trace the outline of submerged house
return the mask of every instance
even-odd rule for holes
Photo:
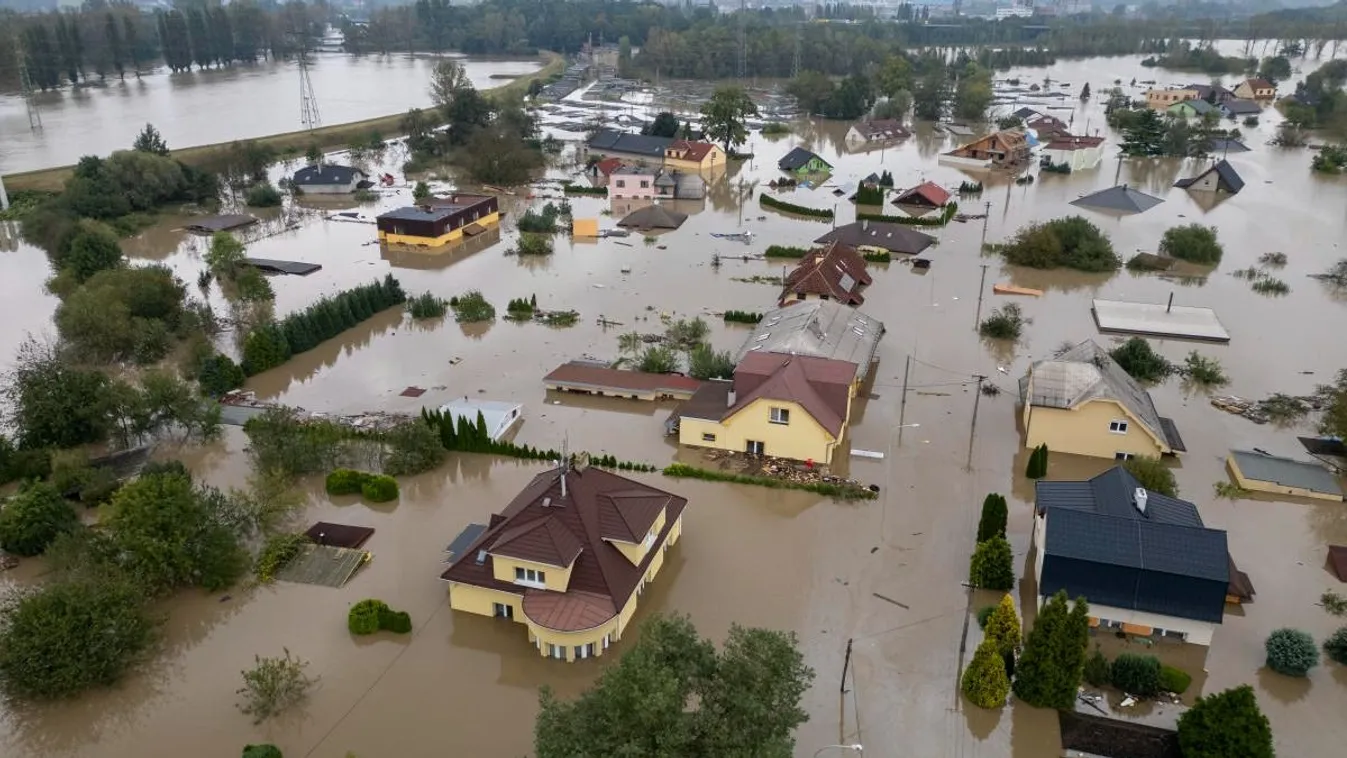
[[[832,165],[816,154],[802,147],[795,147],[778,161],[779,170],[800,175],[826,173],[832,169]]]
[[[852,124],[845,136],[845,142],[850,145],[861,145],[888,142],[908,138],[912,133],[897,119],[870,119]]]
[[[1136,456],[1172,455],[1187,450],[1172,420],[1159,416],[1150,395],[1095,342],[1086,340],[1052,359],[1035,361],[1019,385],[1026,448],[1045,444],[1054,452],[1122,460]]]
[[[921,207],[926,208],[942,208],[948,203],[951,197],[949,192],[933,182],[928,181],[903,191],[891,202],[896,205]]]
[[[1228,595],[1249,592],[1251,588],[1233,588],[1226,532],[1205,527],[1195,504],[1145,489],[1123,467],[1115,467],[1087,481],[1040,481],[1036,483],[1033,543],[1036,548],[1034,569],[1040,606],[1057,591],[1088,598],[1091,626],[1136,636],[1178,639],[1193,644],[1209,646],[1216,627],[1222,623]]]
[[[368,179],[368,175],[360,169],[341,165],[320,163],[301,168],[292,175],[291,184],[305,194],[349,194],[359,188],[361,183]]]
[[[932,236],[915,230],[903,224],[863,220],[839,226],[813,241],[817,244],[827,244],[838,242],[861,252],[878,251],[900,254],[915,255],[922,252],[935,243],[936,239]]]
[[[1253,100],[1237,98],[1233,98],[1218,105],[1218,108],[1223,116],[1231,119],[1235,119],[1242,116],[1256,116],[1260,114],[1262,110],[1261,106]]]
[[[878,344],[886,330],[883,323],[861,311],[833,301],[811,300],[795,302],[767,311],[741,346],[735,360],[739,362],[752,353],[775,353],[823,358],[857,364],[856,381],[857,386],[866,379],[876,359]]]
[[[432,198],[422,205],[404,207],[387,212],[375,218],[379,242],[433,247],[445,245],[463,238],[477,235],[499,224],[500,216],[497,198],[493,196],[462,194]]]
[[[1096,167],[1102,162],[1104,137],[1078,136],[1066,134],[1054,138],[1044,144],[1041,149],[1042,161],[1054,166],[1067,165],[1072,171],[1092,169]]]
[[[1216,193],[1237,194],[1244,186],[1243,180],[1228,161],[1221,160],[1196,176],[1179,180],[1175,182],[1174,186],[1192,191],[1203,191]]]
[[[1219,115],[1220,112],[1217,107],[1202,99],[1189,99],[1175,104],[1166,109],[1166,113],[1171,116],[1187,119],[1199,119],[1204,118],[1209,114]]]
[[[982,169],[1017,166],[1027,163],[1032,155],[1026,132],[1016,129],[999,131],[973,141],[951,151],[941,154],[939,158],[939,163],[965,168]]]
[[[666,149],[674,142],[673,138],[635,134],[609,129],[599,129],[586,143],[589,153],[611,158],[618,158],[626,161],[656,166],[663,165]]]
[[[1145,92],[1145,96],[1147,107],[1153,110],[1165,110],[1178,103],[1199,98],[1199,92],[1191,88],[1169,88],[1167,89],[1152,89]]]
[[[686,499],[601,469],[566,464],[538,475],[499,513],[492,515],[488,524],[468,526],[441,578],[449,584],[449,605],[454,611],[492,617],[526,626],[528,639],[543,657],[570,662],[602,655],[621,639],[636,610],[645,586],[655,579],[664,564],[666,553],[680,539]]]
[[[696,172],[724,166],[727,159],[726,154],[720,146],[712,143],[680,139],[674,141],[665,148],[663,165],[666,169]]]
[[[1276,85],[1266,79],[1252,78],[1244,81],[1235,87],[1233,93],[1235,97],[1253,100],[1260,100],[1275,99],[1277,92]]]
[[[1227,465],[1238,486],[1244,489],[1272,494],[1338,501],[1344,501],[1344,493],[1338,478],[1326,468],[1318,464],[1272,455],[1259,451],[1231,450],[1227,458]]]
[[[472,425],[477,425],[480,416],[485,426],[488,437],[493,441],[498,441],[516,424],[522,420],[523,405],[517,403],[509,402],[471,399],[466,397],[451,401],[441,406],[440,411],[457,425],[461,419]]]
[[[610,198],[623,199],[637,198],[642,199],[654,198],[656,191],[655,183],[657,170],[640,164],[619,167],[612,171],[608,180],[608,193]]]
[[[808,251],[794,270],[786,275],[779,305],[814,299],[839,302],[848,305],[861,305],[865,299],[859,290],[873,282],[863,258],[855,249],[835,240],[825,246]]]

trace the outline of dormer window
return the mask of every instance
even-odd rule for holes
[[[515,567],[515,583],[522,585],[540,589],[546,589],[545,572],[538,570],[521,567]]]

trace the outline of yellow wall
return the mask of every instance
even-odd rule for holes
[[[821,426],[796,402],[758,399],[722,422],[685,418],[680,420],[680,444],[744,452],[747,440],[763,441],[765,455],[801,460],[829,461],[837,440]],[[789,408],[790,423],[786,425],[770,423],[770,407]],[[702,439],[703,432],[716,435],[715,441],[706,441]]]
[[[1046,443],[1051,451],[1113,459],[1118,451],[1136,455],[1155,456],[1170,452],[1168,446],[1156,440],[1143,424],[1118,403],[1110,400],[1092,400],[1074,409],[1062,409],[1033,406],[1025,408],[1026,447],[1034,447]],[[1126,420],[1129,428],[1125,434],[1110,432],[1109,425],[1112,420]]]
[[[683,159],[665,157],[665,168],[694,172],[726,165],[726,153],[718,146],[714,146],[701,162]]]
[[[646,535],[641,535],[638,543],[632,543],[616,540],[606,540],[615,547],[634,565],[638,565],[644,559],[646,551],[644,547],[644,542]],[[662,508],[648,534],[657,535],[661,533],[666,522],[666,514]]]
[[[494,616],[493,603],[500,603],[512,606],[515,621],[522,621],[522,587],[519,594],[510,593],[456,582],[450,582],[450,605],[451,609],[490,617]]]
[[[499,581],[513,583],[515,579],[515,568],[520,567],[544,572],[545,586],[550,590],[561,592],[565,592],[568,587],[571,571],[571,567],[561,568],[540,563],[533,562],[492,554],[493,561],[494,577]],[[521,585],[521,593],[525,586]]]
[[[413,235],[397,234],[379,230],[378,239],[382,242],[393,244],[401,244],[423,246],[442,246],[463,238],[465,226],[474,223],[483,226],[493,226],[499,223],[499,212],[494,212],[474,221],[470,221],[457,229],[449,230],[444,234],[437,237],[425,237]]]
[[[1279,495],[1285,495],[1334,501],[1342,502],[1343,498],[1333,494],[1315,491],[1297,487],[1282,485],[1264,480],[1249,479],[1244,477],[1242,472],[1233,456],[1227,456],[1227,465],[1238,486],[1247,490],[1262,492]]]

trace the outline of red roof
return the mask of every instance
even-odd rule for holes
[[[614,171],[623,165],[623,161],[618,158],[610,158],[599,160],[595,165],[596,169],[604,176],[609,176]]]
[[[870,284],[872,280],[862,256],[853,248],[838,242],[833,242],[824,248],[811,250],[787,276],[784,283],[785,292],[800,295],[825,295],[844,304],[857,305],[865,300],[859,291],[862,286]]]
[[[1054,138],[1045,145],[1045,149],[1058,150],[1076,150],[1097,147],[1105,141],[1104,137],[1063,135]]]
[[[551,469],[536,476],[499,514],[492,515],[490,527],[461,553],[442,574],[441,579],[498,590],[523,597],[522,611],[535,624],[559,631],[575,631],[596,627],[616,615],[624,607],[686,506],[686,499],[600,469],[588,467],[582,470]],[[566,592],[528,588],[494,578],[494,554],[551,565],[559,549],[572,556],[569,586]],[[664,512],[666,523],[639,564],[633,564],[610,540],[639,544]],[[566,486],[562,495],[562,476]]]
[[[705,158],[716,146],[712,143],[683,140],[673,141],[666,149],[666,155],[674,153],[673,158],[701,163]]]
[[[913,204],[915,200],[917,204],[926,204],[936,207],[943,207],[950,199],[950,193],[935,183],[928,181],[902,192],[894,202],[896,204]]]
[[[1254,78],[1246,80],[1245,84],[1249,87],[1255,90],[1264,89],[1275,89],[1275,85],[1266,79]]]
[[[699,380],[677,374],[657,374],[608,368],[599,364],[583,361],[572,361],[559,366],[544,377],[545,382],[636,392],[670,390],[685,393],[695,392],[702,384]]]
[[[749,352],[736,367],[734,377],[735,404],[727,410],[722,418],[727,419],[756,400],[761,399],[796,402],[836,439],[840,437],[847,413],[850,388],[858,369],[855,363],[811,356],[756,352]]]

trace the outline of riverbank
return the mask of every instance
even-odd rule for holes
[[[363,138],[371,132],[377,132],[385,138],[401,135],[401,123],[406,110],[391,115],[323,127],[310,131],[303,130],[276,134],[255,138],[255,142],[269,146],[282,153],[302,153],[315,143],[325,151],[345,147],[358,138]],[[73,165],[61,166],[9,174],[4,176],[5,185],[10,192],[22,190],[59,191],[73,169]],[[565,56],[545,50],[539,56],[546,62],[539,70],[483,92],[488,98],[500,98],[526,93],[532,81],[546,79],[565,70]],[[235,140],[173,150],[172,157],[188,164],[194,164]]]

